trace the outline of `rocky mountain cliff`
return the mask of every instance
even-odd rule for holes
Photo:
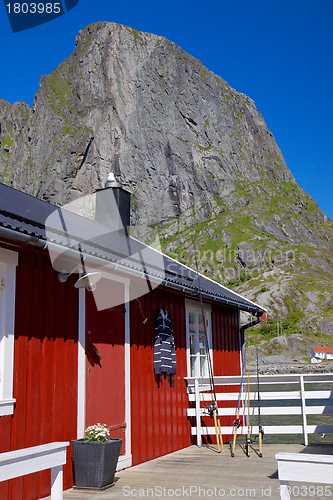
[[[102,22],[88,26],[78,33],[74,52],[49,75],[42,76],[32,109],[22,101],[12,105],[0,99],[0,181],[61,206],[101,187],[110,171],[121,177],[123,183],[132,193],[132,221],[134,229],[143,237],[158,231],[164,251],[185,263],[193,265],[194,245],[199,254],[200,269],[214,279],[227,283],[238,291],[268,307],[272,320],[280,319],[284,333],[305,332],[325,336],[333,333],[332,317],[333,313],[332,288],[333,225],[310,196],[301,189],[290,172],[278,147],[262,116],[251,99],[235,90],[175,44],[164,38],[112,23]],[[270,325],[267,335],[274,336],[276,323]]]

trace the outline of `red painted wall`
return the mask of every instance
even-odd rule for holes
[[[223,376],[240,374],[240,361],[239,330],[239,314],[237,309],[235,309],[213,305],[212,308],[212,339],[214,351],[213,359],[215,375]]]
[[[55,441],[70,441],[76,438],[77,414],[77,365],[78,291],[74,286],[76,277],[72,275],[67,283],[60,283],[50,263],[48,253],[17,248],[20,257],[17,272],[14,369],[14,393],[17,403],[13,416],[0,417],[0,452],[8,451]],[[185,310],[185,299],[182,295],[159,288],[130,303],[132,448],[134,465],[191,445],[190,422],[187,416],[188,400],[185,378],[187,374]],[[125,416],[124,393],[124,306],[98,312],[91,294],[87,294],[87,425],[99,422],[114,425],[123,423]],[[214,371],[216,375],[238,374],[240,370],[238,336],[238,311],[212,305],[212,323],[214,354]],[[172,321],[176,347],[177,375],[154,376],[153,367],[154,323],[156,314],[163,303]],[[50,470],[0,484],[0,498],[11,500],[34,500],[50,494]],[[70,446],[64,471],[64,488],[72,487],[72,457]],[[123,294],[123,285],[114,285],[113,293]],[[93,345],[101,357],[99,361],[92,356]],[[124,437],[123,429],[113,433],[113,437]]]
[[[131,303],[131,374],[132,420],[132,452],[134,465],[180,449],[196,442],[196,437],[191,438],[189,425],[195,425],[187,418],[188,399],[185,378],[187,374],[186,345],[185,298],[181,295],[159,288]],[[214,351],[213,360],[214,375],[235,375],[240,373],[239,340],[239,317],[236,309],[212,305],[212,338]],[[176,349],[177,371],[175,376],[155,376],[153,370],[154,323],[156,314],[163,303],[168,312],[173,325]],[[228,416],[221,419],[221,425],[233,425]],[[202,419],[207,426],[213,425],[210,417]],[[216,442],[215,437],[207,437],[207,442]],[[230,436],[223,436],[224,441],[230,440]],[[233,390],[230,386],[226,390]]]
[[[132,443],[133,465],[141,463],[191,445],[190,432],[190,426],[186,412],[188,405],[188,401],[185,378],[187,374],[186,359],[186,345],[185,302],[184,297],[158,288],[151,293],[132,301],[130,310],[131,324],[131,396],[132,428]],[[154,326],[156,313],[163,304],[170,317],[173,326],[176,349],[177,369],[176,375],[155,375],[153,368]]]
[[[19,250],[19,264],[17,269],[14,366],[14,385],[13,396],[17,401],[13,416],[0,416],[0,452],[4,452],[47,443],[54,441],[69,441],[76,438],[77,368],[78,290],[74,288],[75,278],[71,277],[68,283],[60,283],[52,268],[47,254],[27,250],[8,247],[13,250]],[[50,470],[9,481],[0,483],[0,498],[11,500],[34,500],[50,494]],[[72,469],[70,450],[67,455],[67,464],[64,468],[64,483],[66,489],[72,486]]]
[[[98,423],[105,424],[109,427],[114,426],[120,426],[125,423],[125,362],[124,343],[125,339],[124,320],[125,309],[123,304],[114,308],[98,311],[92,293],[86,292],[86,427]],[[124,297],[124,285],[119,283],[108,280],[110,289],[109,293],[120,298],[120,302]],[[124,428],[119,428],[110,432],[112,438],[123,438],[121,454],[125,453],[125,437]]]
[[[213,305],[212,310],[212,338],[214,350],[213,360],[214,366],[214,371],[215,375],[225,376],[230,375],[240,375],[241,371],[240,362],[239,321],[239,314],[237,309],[230,308]],[[215,391],[226,392],[234,392],[239,390],[239,386],[217,386]],[[235,416],[220,417],[221,426],[232,426]],[[233,402],[224,401],[219,403],[220,407],[235,407],[236,412],[237,401]],[[229,441],[233,436],[230,435],[223,435],[223,442]],[[212,419],[204,419],[207,425],[214,426]],[[212,442],[216,442],[215,436],[211,436]]]

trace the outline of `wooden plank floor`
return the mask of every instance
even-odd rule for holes
[[[253,451],[250,457],[246,457],[240,445],[236,446],[235,457],[231,459],[229,447],[225,445],[224,453],[218,454],[214,448],[192,446],[182,450],[116,473],[116,484],[111,488],[102,492],[71,490],[64,491],[64,500],[119,500],[139,498],[163,499],[190,498],[194,500],[205,498],[248,498],[280,500],[279,483],[277,476],[277,462],[274,455],[278,452],[333,454],[333,444],[304,446],[293,444],[269,444],[263,446],[263,457],[261,458]],[[330,498],[319,490],[309,490],[310,483],[290,483],[300,488],[292,498],[315,499]],[[330,492],[333,499],[333,485]],[[253,449],[258,449],[258,445],[253,445]]]

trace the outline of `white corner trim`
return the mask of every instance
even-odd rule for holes
[[[13,397],[14,361],[14,340],[16,289],[16,267],[18,264],[18,253],[4,248],[0,248],[0,308],[0,403],[0,415],[9,415],[13,414],[15,401]]]
[[[0,248],[0,262],[3,262],[10,265],[17,266],[18,264],[18,253],[14,251],[5,249],[4,248]]]
[[[118,460],[118,461],[116,469],[118,471],[132,466],[132,455],[121,455]]]
[[[201,303],[199,299],[197,300],[196,300],[185,298],[185,305],[187,309],[189,309],[201,312]],[[205,313],[211,313],[211,304],[203,302],[203,308]]]
[[[86,372],[85,349],[85,335],[86,323],[85,319],[86,313],[85,292],[85,288],[81,288],[79,291],[79,301],[78,324],[78,384],[77,407],[77,439],[83,438],[85,429],[85,416],[86,394]]]

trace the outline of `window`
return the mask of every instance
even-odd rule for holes
[[[0,416],[13,414],[15,400],[13,398],[13,378],[14,356],[14,331],[15,309],[15,296],[16,268],[18,261],[18,253],[6,249],[0,248]]]
[[[187,352],[188,372],[188,376],[195,377],[208,377],[209,373],[207,353],[207,343],[206,339],[202,312],[200,303],[195,301],[186,300],[186,317],[187,339]],[[209,345],[210,349],[210,355],[212,354],[211,349],[212,344],[211,340],[210,321],[210,307],[205,304],[204,307],[204,312]]]

